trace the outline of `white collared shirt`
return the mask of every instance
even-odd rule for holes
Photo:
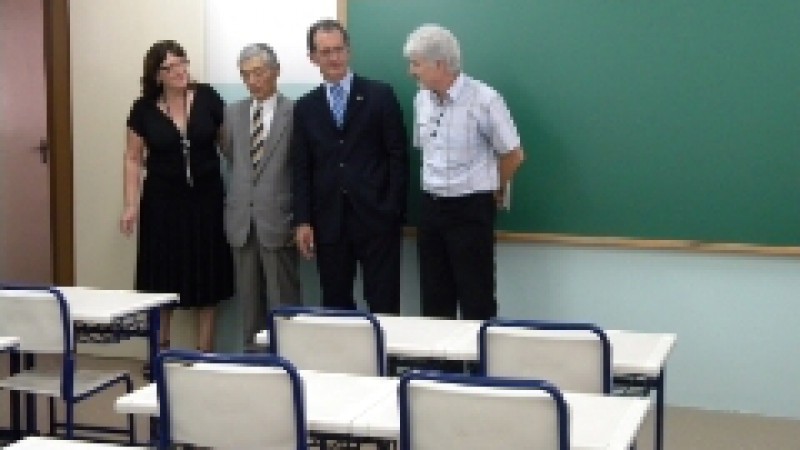
[[[249,112],[250,122],[251,120],[250,129],[252,135],[253,127],[252,119],[256,108],[260,106],[262,109],[262,116],[263,126],[262,137],[265,139],[268,135],[277,102],[277,92],[265,100],[258,100],[252,97]]]
[[[453,197],[479,192],[492,192],[499,188],[498,155],[505,154],[520,146],[520,138],[513,120],[502,96],[491,87],[482,82],[460,74],[448,91],[447,99],[441,102],[433,91],[422,89],[416,95],[414,101],[414,122],[413,142],[422,152],[422,187],[424,191],[440,196]]]
[[[343,89],[344,93],[345,105],[349,95],[352,87],[353,73],[350,71],[348,71],[344,78],[337,83],[334,83],[325,81],[324,84],[326,96],[329,106],[332,110],[331,93],[331,89],[335,84],[339,84]]]

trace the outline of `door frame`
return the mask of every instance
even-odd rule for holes
[[[44,49],[47,95],[47,137],[50,148],[49,176],[50,182],[50,216],[52,285],[70,286],[75,284],[75,270],[73,186],[73,152],[71,102],[70,53],[69,0],[42,0],[44,9]]]

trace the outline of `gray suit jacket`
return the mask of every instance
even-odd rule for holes
[[[291,174],[289,152],[289,145],[292,129],[293,102],[278,92],[276,106],[265,145],[265,152],[256,168],[252,166],[250,154],[250,97],[230,105],[226,109],[222,151],[230,166],[229,187],[226,195],[224,216],[227,239],[232,247],[242,247],[253,222],[259,243],[263,246],[274,248],[290,245],[293,237],[291,226]]]

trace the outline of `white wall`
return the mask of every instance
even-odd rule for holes
[[[324,18],[336,18],[336,0],[298,0],[281,7],[277,15],[275,3],[262,0],[205,0],[207,17],[206,38],[207,69],[208,79],[210,83],[242,85],[238,69],[237,62],[239,52],[244,45],[255,42],[264,42],[273,47],[281,64],[280,83],[317,84],[322,80],[318,68],[312,64],[307,54],[306,43],[306,35],[308,28],[314,21]]]

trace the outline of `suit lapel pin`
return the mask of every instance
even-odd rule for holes
[[[362,101],[363,99],[364,98],[360,95],[357,95],[356,98],[357,101]]]

